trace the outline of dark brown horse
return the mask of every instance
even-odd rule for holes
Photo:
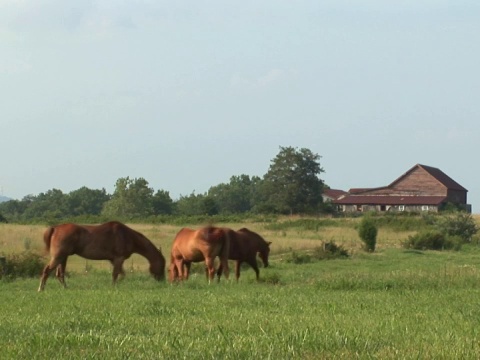
[[[262,236],[246,228],[243,228],[235,232],[231,238],[230,243],[229,260],[235,260],[235,271],[237,282],[240,276],[240,267],[243,261],[247,263],[255,270],[257,282],[259,279],[259,270],[257,260],[257,254],[259,255],[265,267],[269,265],[268,261],[271,243],[264,240]],[[222,265],[220,264],[217,273],[218,278],[220,278],[222,273]]]
[[[228,258],[230,239],[233,231],[229,229],[209,226],[196,230],[185,228],[181,229],[177,234],[172,245],[169,273],[170,281],[188,279],[190,266],[192,262],[198,262],[205,261],[209,282],[213,280],[215,275],[214,260],[218,256],[222,265],[225,270],[225,275],[228,280],[229,269],[228,266]]]
[[[76,255],[93,260],[109,260],[113,266],[113,283],[115,284],[119,275],[124,276],[123,263],[134,253],[138,253],[147,259],[150,264],[150,273],[158,280],[165,280],[165,259],[160,250],[155,247],[153,243],[142,234],[119,222],[112,221],[99,225],[79,225],[70,223],[49,227],[44,234],[44,241],[51,258],[50,262],[46,265],[43,271],[38,291],[42,291],[49,275],[56,268],[56,275],[61,284],[66,287],[64,276],[68,256]]]

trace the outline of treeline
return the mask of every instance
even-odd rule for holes
[[[177,216],[203,216],[243,214],[309,214],[332,211],[330,205],[322,203],[322,194],[325,184],[319,177],[324,171],[320,165],[320,156],[305,148],[280,147],[280,151],[272,161],[268,171],[263,177],[244,175],[232,176],[229,182],[213,186],[206,192],[202,194],[191,193],[176,200],[172,199],[168,191],[162,189],[155,191],[144,178],[118,178],[113,194],[108,194],[104,188],[100,190],[84,187],[66,194],[56,188],[37,195],[29,195],[20,200],[12,200],[0,204],[0,220],[11,222],[56,222],[79,218],[100,221],[107,219],[129,220],[152,219],[156,217]]]

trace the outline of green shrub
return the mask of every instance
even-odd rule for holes
[[[449,236],[456,236],[461,238],[463,242],[471,242],[473,236],[478,232],[478,228],[471,214],[463,212],[457,212],[457,213],[443,217],[438,220],[436,224],[439,230]]]
[[[314,249],[313,257],[318,260],[332,259],[339,258],[344,258],[349,257],[348,251],[341,246],[336,245],[334,242],[323,243],[323,246]]]
[[[368,213],[368,217],[374,217],[375,225],[379,228],[387,228],[398,231],[416,231],[423,228],[431,223],[430,216],[435,216],[430,213],[427,217],[423,212],[421,215],[411,212],[386,212],[384,213]]]
[[[34,252],[28,251],[23,251],[25,252],[3,256],[1,257],[5,259],[0,263],[0,278],[11,278],[9,279],[20,277],[39,277],[45,265],[45,262],[42,256]]]
[[[435,230],[427,230],[408,237],[409,238],[403,242],[402,246],[409,249],[424,250],[451,250],[449,249],[458,250],[461,248],[461,238],[453,236],[448,236],[439,231]]]
[[[362,218],[362,219],[359,225],[358,230],[359,237],[360,237],[364,244],[364,248],[366,251],[373,252],[375,251],[377,234],[378,232],[377,228],[373,220],[370,216],[366,216]]]

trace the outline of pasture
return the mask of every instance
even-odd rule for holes
[[[224,280],[208,285],[201,268],[188,282],[173,285],[155,282],[146,272],[147,262],[141,256],[125,262],[126,278],[115,287],[111,286],[111,267],[109,263],[89,261],[76,257],[70,258],[67,267],[69,289],[63,289],[55,279],[50,279],[43,293],[37,293],[39,279],[18,279],[14,281],[0,281],[0,358],[32,359],[57,358],[86,359],[90,358],[189,359],[343,359],[347,358],[412,359],[480,359],[480,309],[478,302],[480,291],[480,247],[474,244],[466,245],[458,252],[412,251],[402,249],[400,243],[413,232],[379,228],[376,253],[364,253],[352,220],[335,220],[313,228],[287,228],[264,223],[225,224],[233,228],[248,227],[273,242],[269,268],[260,268],[261,282],[255,282],[255,273],[248,267],[243,268],[239,283]],[[0,224],[0,252],[11,253],[28,249],[41,250],[44,226],[27,226]],[[289,261],[295,252],[302,253],[321,245],[322,241],[332,241],[344,247],[353,255],[347,259],[303,262],[298,264]],[[131,224],[133,228],[143,233],[161,249],[168,261],[171,243],[179,227],[167,225],[143,225]]]

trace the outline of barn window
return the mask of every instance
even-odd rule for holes
[[[424,211],[428,211],[429,210],[429,206],[425,205],[422,205],[421,210]]]
[[[399,211],[404,211],[405,210],[405,206],[403,205],[399,205],[398,208]]]

